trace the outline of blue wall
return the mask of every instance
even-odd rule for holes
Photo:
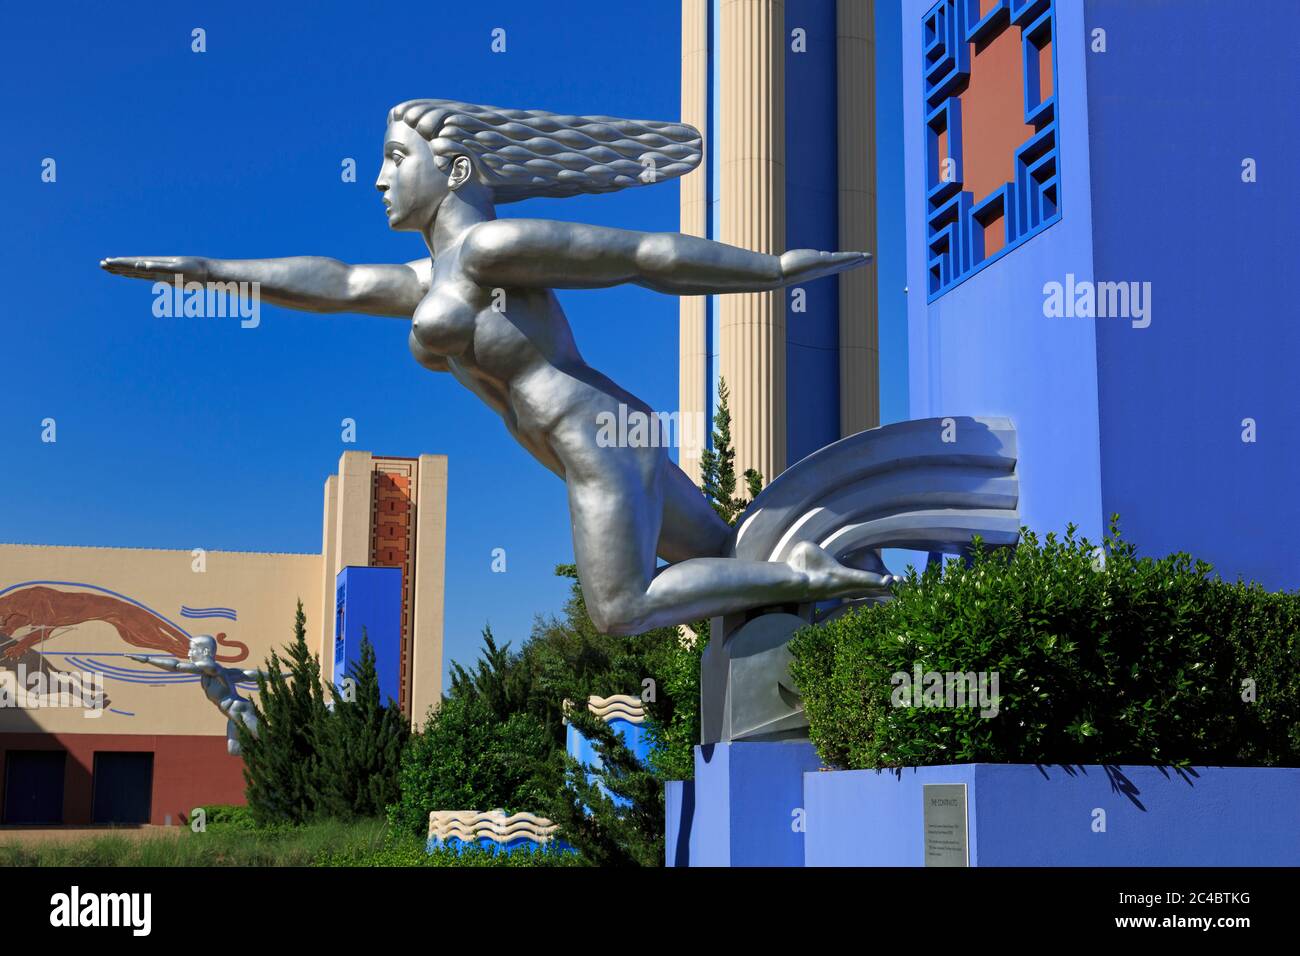
[[[803,774],[804,801],[807,813],[806,862],[808,866],[924,866],[923,784],[964,783],[967,787],[970,866],[1300,866],[1300,769],[1196,767],[1185,771],[1143,766],[1051,766],[967,764],[903,769],[899,772],[862,770]]]
[[[628,807],[632,802],[609,791],[596,772],[603,767],[603,759],[597,749],[595,741],[588,738],[572,724],[566,724],[566,749],[569,755],[582,764],[594,769],[585,775],[589,783],[594,783],[617,807]],[[621,739],[635,757],[643,763],[647,762],[652,748],[646,727],[643,723],[634,723],[622,718],[615,718],[608,721],[608,725]]]
[[[1060,142],[1060,221],[927,304],[924,234],[925,142],[923,136],[921,21],[935,0],[906,0],[902,37],[907,223],[910,416],[1008,414],[1019,428],[1023,522],[1038,531],[1059,530],[1071,520],[1096,541],[1118,511],[1124,536],[1152,556],[1184,550],[1211,562],[1225,578],[1247,577],[1274,589],[1300,585],[1294,542],[1300,532],[1300,403],[1294,397],[1300,333],[1286,289],[1298,211],[1289,163],[1300,143],[1294,109],[1300,81],[1259,46],[1262,34],[1293,38],[1300,26],[1300,7],[1289,0],[1265,0],[1250,7],[1200,0],[1174,5],[1088,0],[1087,5],[1056,3],[1056,89]],[[1045,285],[1073,281],[1150,283],[1150,325],[1135,328],[1133,317],[1045,317]],[[1242,161],[1249,156],[1257,162],[1258,182],[1242,182]],[[1106,30],[1106,51],[1092,51],[1093,28]],[[1244,419],[1255,421],[1257,441],[1243,442]]]
[[[836,0],[787,0],[785,7],[785,56],[786,248],[839,249],[838,225]],[[804,312],[791,309],[796,289],[786,289],[787,465],[839,439],[839,310],[838,277],[830,277],[803,284]],[[806,52],[794,52],[791,33],[797,28],[805,30]]]
[[[1088,98],[1085,72],[1082,9],[1076,4],[1057,4],[1057,106],[1062,219],[927,305],[925,239],[925,156],[921,19],[934,5],[934,0],[904,0],[902,46],[906,196],[910,418],[963,415],[1012,417],[1019,434],[1022,521],[1037,531],[1059,530],[1073,520],[1088,537],[1099,538],[1103,525],[1097,405],[1096,341],[1091,321],[1044,318],[1043,284],[1072,272],[1079,279],[1092,278],[1092,226],[1089,184]],[[979,133],[963,130],[967,139]]]
[[[1103,513],[1120,512],[1125,536],[1153,555],[1184,549],[1213,563],[1227,579],[1246,576],[1273,588],[1300,586],[1295,544],[1300,528],[1300,402],[1296,395],[1300,357],[1300,324],[1289,283],[1294,274],[1297,212],[1294,160],[1300,144],[1296,114],[1300,86],[1291,51],[1300,25],[1300,6],[1292,0],[1254,0],[1248,5],[1196,0],[1170,5],[1088,0],[1087,27],[1105,27],[1108,50],[1087,57],[1095,268],[1099,279],[1152,282],[1151,325],[1138,329],[1126,321],[1097,319]],[[1250,156],[1258,164],[1258,182],[1242,182],[1242,160]],[[1241,439],[1245,417],[1257,420],[1256,443]]]
[[[804,866],[803,779],[805,772],[816,770],[822,763],[809,742],[785,741],[764,743],[742,742],[709,744],[695,747],[695,778],[691,781],[674,781],[666,783],[666,866]]]
[[[399,700],[401,657],[402,570],[398,568],[368,567],[346,567],[339,572],[336,581],[335,657],[333,676],[335,685],[340,686],[346,675],[347,665],[360,661],[363,632],[374,648],[376,669],[379,677],[381,701]]]

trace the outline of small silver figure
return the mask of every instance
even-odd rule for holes
[[[235,724],[240,721],[256,738],[258,731],[258,724],[252,703],[239,695],[237,688],[238,682],[257,679],[263,672],[225,667],[215,661],[217,643],[212,636],[191,637],[188,660],[160,656],[127,654],[130,659],[175,672],[199,675],[201,686],[206,696],[227,718],[227,748],[230,755],[241,756]]]
[[[660,444],[609,446],[598,439],[600,421],[620,409],[652,416],[649,406],[585,363],[553,290],[599,288],[631,283],[674,296],[771,291],[865,265],[870,254],[800,249],[773,256],[678,233],[649,233],[550,220],[496,218],[496,205],[528,198],[600,193],[672,179],[698,166],[702,150],[699,131],[686,125],[489,107],[455,101],[426,99],[403,102],[390,110],[377,185],[391,229],[421,233],[430,256],[403,264],[349,264],[323,257],[229,260],[194,257],[126,257],[101,260],[107,272],[156,282],[257,283],[262,298],[276,305],[322,313],[354,312],[409,320],[409,351],[426,369],[450,374],[501,416],[507,429],[528,452],[567,483],[576,561],[589,615],[601,632],[624,635],[762,606],[880,593],[891,583],[890,575],[847,567],[813,541],[799,541],[783,561],[736,558],[734,533]],[[667,329],[619,328],[631,349],[640,336],[670,334]]]

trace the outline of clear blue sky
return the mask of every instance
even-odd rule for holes
[[[96,265],[103,256],[191,254],[230,258],[320,254],[355,262],[401,262],[426,255],[417,235],[388,231],[374,187],[387,108],[410,97],[444,97],[515,107],[657,119],[679,116],[680,27],[677,4],[612,4],[605,0],[568,0],[562,5],[522,2],[378,7],[336,2],[167,4],[129,10],[104,3],[13,7],[0,40],[6,148],[0,156],[2,347],[6,380],[0,400],[0,542],[318,552],[323,482],[348,447],[399,455],[449,455],[446,656],[473,659],[484,622],[517,646],[537,614],[557,611],[568,589],[551,568],[572,558],[564,485],[518,448],[491,412],[449,377],[425,372],[408,355],[403,321],[359,316],[318,316],[263,306],[261,327],[247,331],[231,320],[155,319],[148,284],[103,274]],[[626,288],[560,295],[586,359],[657,408],[673,409],[677,398],[677,303],[672,298]],[[881,330],[884,421],[906,418],[905,325],[902,291],[901,148],[897,131],[897,12],[880,2]],[[503,215],[570,219],[621,227],[671,231],[678,226],[677,185],[673,183],[601,197],[535,201],[503,207]],[[41,420],[57,419],[58,443],[41,443]],[[340,421],[357,421],[357,444],[342,445]],[[190,52],[193,27],[207,30],[207,53]],[[491,552],[506,548],[508,573],[491,573]],[[340,181],[343,158],[357,159],[357,183]],[[491,53],[491,30],[506,29],[506,53]],[[57,183],[41,183],[41,161],[57,161]]]

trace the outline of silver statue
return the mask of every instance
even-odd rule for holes
[[[236,722],[242,723],[255,738],[258,732],[258,724],[252,703],[238,694],[237,685],[240,681],[255,680],[262,674],[258,671],[224,667],[215,661],[216,642],[212,636],[191,637],[188,660],[160,656],[127,654],[130,659],[175,672],[199,675],[200,684],[206,696],[227,718],[227,753],[236,756],[241,755],[236,728]]]
[[[357,312],[412,320],[409,349],[424,368],[449,373],[498,413],[521,446],[567,483],[579,579],[593,624],[606,633],[627,634],[757,607],[879,593],[892,582],[887,572],[848,567],[811,540],[798,540],[779,561],[736,558],[734,533],[661,446],[607,447],[597,440],[599,420],[620,408],[651,415],[649,407],[584,362],[552,289],[595,289],[629,282],[675,296],[769,291],[861,266],[871,258],[866,253],[793,250],[776,257],[676,233],[648,233],[555,221],[496,218],[495,205],[535,197],[601,193],[677,177],[698,166],[702,152],[699,131],[684,125],[501,109],[445,100],[411,100],[390,110],[377,186],[392,229],[421,233],[430,257],[401,264],[351,265],[323,257],[235,260],[188,257],[123,257],[100,262],[110,273],[159,281],[259,283],[261,296],[274,304],[315,312]],[[671,563],[657,570],[657,556]]]

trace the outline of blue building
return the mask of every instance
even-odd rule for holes
[[[1300,8],[1288,0],[1233,4],[1204,0],[1164,4],[1103,0],[903,0],[902,39],[908,295],[910,418],[955,415],[1010,416],[1018,427],[1023,521],[1036,531],[1062,530],[1069,521],[1097,541],[1116,512],[1124,535],[1151,556],[1182,549],[1211,562],[1226,579],[1245,577],[1275,589],[1300,585],[1294,542],[1300,534],[1300,425],[1295,387],[1300,334],[1284,285],[1297,206],[1288,163],[1298,144],[1294,109],[1296,72],[1282,67],[1260,38],[1295,36]]]

